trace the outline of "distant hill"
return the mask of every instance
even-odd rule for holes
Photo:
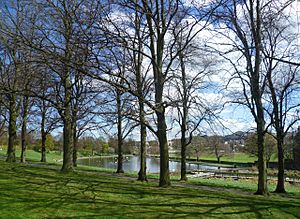
[[[237,132],[236,132],[232,134],[224,136],[224,141],[232,141],[239,140],[243,140],[247,137],[248,133],[246,132],[239,131]]]

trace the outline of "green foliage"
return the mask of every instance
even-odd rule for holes
[[[103,143],[102,146],[102,153],[106,154],[109,153],[109,144],[107,143]]]
[[[157,182],[144,183],[126,178],[115,177],[97,172],[81,172],[65,174],[60,174],[58,166],[33,166],[7,163],[0,160],[0,188],[6,188],[1,190],[0,197],[0,212],[2,218],[120,218],[134,218],[138,217],[143,218],[197,218],[201,217],[208,218],[297,218],[300,213],[300,200],[276,196],[268,197],[255,196],[251,194],[238,193],[235,191],[229,192],[223,189],[219,191],[212,188],[191,186],[187,187],[174,186],[167,189],[157,187]]]
[[[85,156],[97,154],[99,154],[103,153],[103,145],[107,143],[102,139],[100,138],[95,138],[91,136],[84,136],[78,140],[78,150]],[[106,151],[106,148],[105,149]]]
[[[30,148],[34,151],[37,152],[39,152],[41,151],[41,145],[39,144],[34,144],[33,146],[32,144]]]
[[[50,134],[48,134],[46,140],[46,149],[49,151],[51,151],[55,149],[55,141],[52,135]]]
[[[47,152],[52,151],[56,149],[56,143],[54,137],[50,134],[48,134],[46,138],[46,148]],[[29,148],[37,152],[40,152],[41,150],[42,140],[40,139],[38,139],[37,143],[31,145]]]
[[[187,156],[191,157],[195,156],[197,159],[198,160],[202,158],[202,154],[205,150],[207,145],[207,140],[204,138],[199,136],[194,136],[190,145],[188,145],[187,150]]]
[[[122,152],[125,154],[132,154],[134,153],[136,148],[135,149],[136,142],[132,139],[125,139],[124,141],[123,139]],[[111,149],[112,147],[117,154],[118,151],[118,139],[114,137],[113,137],[108,140],[108,144]],[[150,150],[152,147],[152,145],[150,145]]]
[[[269,160],[270,162],[272,155],[274,155],[276,153],[277,145],[276,139],[270,134],[268,132],[265,136],[265,156],[268,162]],[[258,155],[257,139],[257,135],[258,134],[254,133],[248,136],[245,141],[245,149],[244,147],[245,152],[253,155],[256,156]]]

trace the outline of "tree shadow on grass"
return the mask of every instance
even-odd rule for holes
[[[265,217],[276,218],[276,214],[283,211],[285,218],[297,218],[300,213],[300,202],[290,202],[289,200],[281,199],[272,200],[271,198],[233,194],[217,191],[207,191],[199,189],[178,187],[162,188],[156,187],[154,183],[150,183],[146,184],[126,179],[121,179],[107,176],[105,177],[94,174],[74,173],[63,175],[54,170],[42,169],[38,167],[30,168],[23,167],[19,168],[18,167],[9,171],[0,171],[0,176],[10,180],[0,182],[1,193],[0,198],[2,216],[8,215],[8,211],[15,211],[16,215],[36,218],[59,217],[67,218],[132,217],[146,218],[147,217],[170,217],[178,218],[182,217],[227,218],[237,217],[244,218],[261,218]]]

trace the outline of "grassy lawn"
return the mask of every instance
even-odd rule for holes
[[[182,217],[199,218],[297,218],[300,214],[300,200],[274,196],[265,197],[222,191],[213,191],[197,188],[191,188],[174,186],[169,188],[158,188],[156,182],[143,183],[127,178],[120,178],[109,174],[83,171],[67,174],[61,174],[56,166],[38,166],[15,164],[9,164],[0,160],[0,218],[52,218],[56,217],[71,218],[121,218],[125,217],[144,218],[162,217],[175,218]]]
[[[62,154],[56,151],[55,152],[53,151],[54,152],[49,152],[46,154],[46,158],[48,163],[56,163],[63,158]],[[41,159],[41,153],[33,150],[26,150],[26,156],[27,160],[34,161],[40,161]],[[16,156],[17,160],[20,160],[21,150],[17,149],[16,152]],[[2,149],[1,151],[0,149],[0,156],[6,156],[6,149]]]
[[[208,186],[217,188],[222,189],[220,188],[227,189],[238,189],[243,191],[247,191],[251,193],[254,193],[257,189],[257,178],[248,180],[242,179],[237,181],[233,179],[216,179],[212,178],[208,179],[202,178],[193,178],[188,181],[191,184],[199,185],[204,186]],[[272,193],[273,196],[287,196],[296,198],[300,200],[300,186],[290,185],[292,184],[286,183],[285,184],[285,188],[287,192],[287,194],[278,194]],[[271,192],[275,190],[276,186],[276,182],[274,181],[269,181],[268,186],[269,191]]]
[[[249,162],[253,162],[257,160],[257,156],[256,158],[255,156],[243,153],[237,153],[230,155],[226,155],[222,156],[220,160],[223,161],[238,162],[245,163]],[[204,154],[200,156],[201,161],[202,160],[210,160],[215,161],[217,160],[214,154]],[[275,159],[271,159],[272,162]]]

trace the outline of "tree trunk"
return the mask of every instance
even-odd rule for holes
[[[145,125],[141,123],[141,139],[140,156],[140,169],[138,175],[138,180],[143,181],[147,181],[146,168],[146,135],[146,127]]]
[[[283,138],[280,134],[280,136],[277,135],[277,139],[278,155],[278,167],[277,182],[277,186],[275,192],[278,193],[286,193],[285,189],[284,180],[285,182],[284,171],[284,159],[283,142]]]
[[[9,121],[8,134],[9,136],[8,141],[7,156],[6,161],[9,162],[14,162],[16,161],[15,150],[15,146],[14,144],[17,136],[16,131],[17,130],[16,125],[17,116],[16,107],[16,99],[15,95],[12,94],[9,101]]]
[[[163,113],[156,112],[158,123],[158,128],[157,135],[159,143],[160,151],[160,171],[159,186],[161,187],[165,187],[170,186],[169,165],[169,154],[168,150],[167,131],[166,133],[167,126],[165,120],[164,110]]]
[[[161,45],[156,46],[161,49],[157,53],[157,67],[155,70],[155,98],[156,108],[155,112],[157,117],[157,135],[159,143],[160,151],[160,172],[159,187],[167,187],[171,185],[169,173],[169,152],[167,136],[167,127],[165,115],[165,108],[163,100],[163,90],[165,81],[165,77],[162,70],[163,45],[164,43],[162,39],[156,42]]]
[[[182,132],[181,137],[181,176],[180,180],[187,181],[186,170],[186,143],[185,130],[182,129],[181,132]]]
[[[140,148],[140,169],[138,175],[138,180],[143,181],[147,181],[146,168],[146,140],[147,132],[145,124],[144,105],[143,101],[141,99],[140,104],[140,130],[141,128],[140,139],[141,143]]]
[[[73,166],[76,167],[77,167],[77,157],[78,143],[78,139],[76,131],[76,127],[74,128],[73,129]]]
[[[179,47],[179,57],[181,69],[181,79],[183,92],[182,101],[182,114],[181,133],[181,180],[187,181],[186,170],[186,155],[187,141],[186,137],[188,117],[188,99],[187,82],[185,66],[184,59],[184,55],[182,51],[181,40],[182,42],[182,35],[181,35],[178,43]]]
[[[142,1],[143,7],[147,13],[145,13],[146,18],[148,26],[150,44],[149,48],[151,53],[154,80],[155,98],[155,111],[157,122],[157,128],[156,135],[158,139],[159,143],[160,151],[160,172],[159,187],[166,187],[170,185],[169,166],[169,157],[167,135],[167,128],[165,114],[165,107],[163,101],[163,93],[165,82],[166,76],[163,72],[163,55],[165,46],[164,45],[164,39],[166,31],[166,23],[165,9],[163,1],[159,2],[155,5],[157,11],[153,12],[150,5],[151,1]]]
[[[265,157],[264,144],[264,126],[262,122],[258,122],[257,125],[257,131],[258,139],[257,137],[258,153],[258,188],[255,194],[260,195],[266,195],[268,194],[267,179],[267,169]]]
[[[42,130],[41,136],[42,140],[41,138],[41,162],[46,162],[46,141],[47,135],[44,130],[43,132]]]
[[[72,138],[73,140],[72,131],[72,110],[71,106],[72,94],[71,68],[72,58],[72,52],[73,54],[72,48],[73,46],[71,41],[73,32],[72,20],[70,20],[69,8],[65,8],[65,13],[62,18],[63,21],[64,31],[63,35],[65,40],[64,57],[62,66],[63,70],[61,78],[61,82],[63,86],[64,90],[64,95],[62,103],[63,103],[63,109],[61,109],[61,115],[63,122],[63,165],[61,169],[62,172],[68,172],[73,171],[73,160],[72,162],[73,149]]]
[[[143,181],[147,181],[146,168],[147,170],[146,161],[146,149],[147,151],[146,144],[147,132],[145,115],[144,104],[144,86],[142,70],[142,66],[143,54],[142,55],[144,41],[143,43],[143,37],[141,31],[140,32],[141,26],[141,21],[139,18],[139,9],[137,6],[138,0],[135,0],[136,4],[135,13],[135,38],[137,39],[136,44],[135,42],[133,46],[137,49],[137,52],[134,52],[134,59],[137,89],[138,94],[139,106],[140,131],[140,143],[141,141],[140,150],[140,169],[138,175],[138,180]]]
[[[46,162],[46,143],[47,133],[45,131],[46,112],[46,107],[45,102],[46,101],[42,100],[42,104],[41,121],[41,162]]]
[[[259,86],[259,82],[260,70],[259,68],[260,64],[260,55],[256,54],[256,59],[255,70],[253,74],[253,80],[252,84],[253,88],[252,95],[255,102],[256,110],[256,116],[253,116],[256,118],[257,130],[257,135],[258,157],[258,188],[255,194],[262,195],[267,195],[269,194],[267,184],[267,168],[265,156],[265,148],[264,141],[265,133],[265,129],[264,110],[262,102],[262,92]]]
[[[72,94],[71,86],[71,82],[69,78],[69,74],[66,74],[64,87],[65,89],[64,111],[63,114],[63,161],[63,165],[61,169],[62,172],[68,172],[73,171],[73,167],[72,156],[73,153],[72,148],[72,127],[71,108],[71,104],[70,106],[71,100],[71,92]],[[68,69],[67,72],[69,72]]]
[[[122,117],[121,100],[121,91],[117,90],[117,94],[116,98],[117,102],[117,120],[118,138],[118,158],[117,169],[116,173],[124,173],[123,166],[123,157],[122,148],[123,144],[122,127]]]
[[[65,118],[63,132],[63,138],[64,136],[63,143],[63,165],[61,169],[62,172],[69,172],[73,170],[72,153],[72,132],[71,123],[70,119]]]
[[[269,87],[271,95],[273,107],[273,117],[272,117],[274,124],[276,132],[276,136],[278,153],[278,167],[277,182],[277,186],[275,192],[278,193],[285,193],[284,176],[284,157],[283,144],[285,135],[284,132],[284,116],[283,109],[284,109],[283,105],[285,101],[281,98],[277,99],[277,92],[273,83],[272,70],[273,72],[272,65],[272,59],[270,62],[270,67],[268,72],[267,77],[269,83]]]
[[[27,145],[26,144],[27,126],[28,107],[28,96],[24,96],[23,99],[23,109],[22,120],[21,137],[21,157],[20,161],[23,163],[27,162],[26,161],[26,149]]]

